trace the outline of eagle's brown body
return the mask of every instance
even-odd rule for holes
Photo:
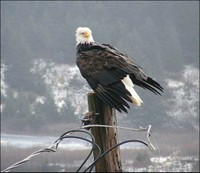
[[[130,82],[139,86],[145,89],[148,89],[156,94],[160,94],[163,90],[159,83],[149,77],[142,71],[140,67],[133,62],[129,57],[121,52],[115,48],[107,44],[102,44],[95,42],[91,42],[89,43],[79,43],[77,46],[77,58],[76,63],[79,68],[82,75],[87,81],[90,86],[99,97],[106,103],[110,105],[114,108],[121,112],[122,111],[127,112],[126,108],[129,108],[127,101],[131,102],[139,106],[142,102],[142,101],[137,94],[131,87]],[[134,92],[136,93],[134,97]]]

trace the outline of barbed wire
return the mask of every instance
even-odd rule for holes
[[[89,172],[91,172],[97,162],[103,157],[115,148],[126,143],[134,142],[138,142],[143,144],[148,147],[151,151],[155,150],[155,148],[151,142],[150,140],[151,132],[151,125],[149,125],[146,127],[145,128],[140,126],[138,129],[132,128],[122,127],[118,126],[102,125],[95,125],[97,124],[89,125],[84,125],[87,124],[85,120],[82,119],[82,125],[77,128],[78,129],[68,131],[64,133],[56,140],[49,146],[38,150],[34,152],[24,159],[10,166],[2,171],[1,170],[2,173],[7,172],[9,172],[14,169],[33,159],[36,156],[42,153],[47,152],[56,152],[61,141],[62,142],[64,139],[69,138],[75,138],[83,140],[88,142],[92,144],[92,147],[88,155],[76,172],[79,172],[88,160],[92,153],[94,149],[97,149],[98,154],[97,158],[82,172],[85,172],[89,170]],[[99,146],[96,143],[94,137],[88,130],[89,129],[94,127],[101,127],[114,128],[132,131],[147,131],[147,133],[146,138],[147,136],[147,142],[137,139],[131,140],[127,140],[119,143],[109,149],[101,154],[101,150]],[[73,133],[84,133],[90,136],[91,140],[88,139],[83,137],[73,135],[75,134]]]

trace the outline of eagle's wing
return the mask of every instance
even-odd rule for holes
[[[113,47],[108,44],[103,44],[109,47],[115,54],[117,54],[125,59],[128,64],[127,71],[128,69],[128,74],[130,74],[130,77],[133,83],[145,89],[148,89],[156,94],[157,94],[161,95],[159,91],[163,92],[163,89],[161,85],[151,78],[149,77],[143,72],[141,67],[133,62],[131,58],[126,55],[122,53],[117,49]]]
[[[115,108],[119,111],[123,110],[123,111],[127,112],[126,107],[129,108],[129,106],[126,101],[132,102],[131,97],[130,99],[131,94],[126,88],[122,81],[128,74],[133,82],[143,88],[147,88],[155,93],[160,93],[156,89],[162,90],[162,87],[156,82],[152,79],[146,76],[136,64],[134,64],[130,58],[119,51],[115,48],[111,47],[110,45],[102,44],[94,43],[96,44],[90,45],[90,49],[81,52],[77,57],[77,64],[83,77],[85,78],[91,87],[100,98],[105,102]]]

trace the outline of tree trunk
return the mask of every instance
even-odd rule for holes
[[[89,111],[95,113],[99,113],[99,115],[96,115],[94,124],[105,125],[109,125],[116,126],[117,122],[115,110],[110,107],[110,106],[105,104],[99,99],[95,93],[89,93],[88,95],[88,99]],[[117,138],[117,129],[113,128],[95,127],[91,127],[91,131],[95,139],[95,141],[102,151],[102,153],[106,151],[118,143]],[[101,159],[99,160],[95,166],[96,173],[97,172],[122,172],[122,168],[119,148],[118,147],[112,150]],[[98,154],[97,150],[94,150],[93,154],[95,159],[97,158]]]

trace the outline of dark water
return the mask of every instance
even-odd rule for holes
[[[45,147],[50,145],[55,141],[56,141],[58,137],[46,136],[37,136],[23,135],[5,134],[1,134],[1,146],[13,146],[19,148],[25,148],[37,146]],[[75,149],[86,149],[91,148],[91,144],[82,140],[70,138],[71,139],[66,139],[58,146],[72,150]],[[138,143],[128,143],[121,146],[121,149],[129,149],[134,148],[132,149],[141,148],[145,147],[142,144]]]

